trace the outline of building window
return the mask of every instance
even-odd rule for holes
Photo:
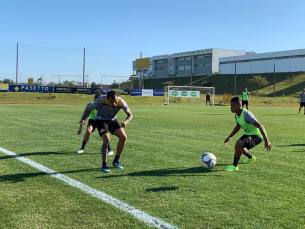
[[[178,58],[178,61],[184,61],[184,59],[185,58],[182,57]]]
[[[178,69],[179,71],[184,70],[184,66],[179,66]]]
[[[203,59],[204,57],[204,55],[199,55],[194,57],[196,58],[194,59]]]
[[[191,65],[186,65],[184,69],[187,70],[191,70]]]
[[[185,57],[185,60],[191,60],[191,57]]]

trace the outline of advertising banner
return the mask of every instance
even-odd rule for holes
[[[70,88],[72,89],[71,92],[71,93],[86,94],[92,94],[92,92],[91,88]]]
[[[0,91],[8,91],[9,85],[10,84],[0,84]]]
[[[53,91],[53,87],[47,86],[37,86],[21,85],[9,85],[9,91],[12,92],[31,92],[48,93],[52,93]]]
[[[92,88],[91,90],[92,94],[98,94],[99,93],[103,95],[106,95],[108,91],[113,90],[112,88]]]
[[[169,90],[169,97],[200,97],[200,91],[181,91],[173,90]]]
[[[54,93],[72,93],[71,90],[71,88],[69,87],[54,87]]]
[[[153,90],[151,89],[142,89],[142,96],[153,96]]]
[[[164,90],[160,90],[154,89],[153,92],[153,96],[164,96]]]
[[[133,96],[142,96],[142,89],[131,89],[130,91],[130,95]]]

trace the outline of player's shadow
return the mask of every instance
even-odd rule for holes
[[[137,172],[130,173],[122,175],[110,175],[99,177],[96,178],[109,178],[113,177],[130,176],[156,176],[160,177],[165,176],[205,176],[207,172],[208,173],[214,173],[219,171],[215,169],[206,169],[201,166],[197,167],[189,168],[184,168],[166,169],[152,170]],[[217,176],[215,173],[214,176]]]
[[[305,146],[305,144],[290,144],[292,145],[288,145],[291,146]]]
[[[151,188],[145,190],[145,191],[150,192],[154,192],[169,191],[173,191],[178,189],[180,188],[175,186],[173,187],[165,187]]]
[[[305,146],[305,144],[291,144],[289,145],[280,145],[277,147],[285,147],[298,146]]]
[[[17,158],[22,157],[33,156],[42,155],[40,156],[55,155],[63,155],[67,153],[61,152],[33,152],[31,153],[25,153],[13,155],[0,156],[0,160],[5,159],[14,158],[12,157]]]
[[[5,175],[0,176],[0,182],[12,182],[10,183],[24,182],[28,180],[29,179],[41,176],[49,175],[64,174],[76,173],[83,172],[93,172],[100,171],[100,168],[94,168],[90,169],[85,169],[68,171],[49,173],[44,172],[28,173],[21,173]]]

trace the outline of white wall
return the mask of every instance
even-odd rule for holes
[[[305,71],[305,49],[298,49],[300,50],[295,50],[275,52],[258,54],[247,55],[219,58],[219,74],[235,74],[235,65],[234,61],[237,60],[236,69],[236,73],[239,74],[264,73],[269,73],[274,72],[274,63],[276,72],[290,72]],[[225,62],[227,61],[231,61],[234,63],[224,64],[220,64],[220,62]],[[268,58],[271,60],[266,60],[254,61],[262,58]],[[246,60],[251,60],[251,62],[246,62],[238,63],[238,61],[243,61]],[[304,57],[291,58],[298,55],[304,55]],[[280,57],[289,57],[285,59],[276,59]]]

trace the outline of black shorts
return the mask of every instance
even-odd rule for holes
[[[89,119],[87,127],[90,126],[94,127],[93,128],[92,132],[94,132],[94,131],[96,127],[96,121],[92,119]]]
[[[244,105],[248,106],[248,100],[242,100],[242,108]]]
[[[112,135],[114,131],[122,127],[120,126],[119,122],[116,120],[118,119],[116,119],[112,121],[100,120],[96,120],[96,125],[99,132],[99,134],[101,137],[106,133],[107,133],[111,132]]]
[[[206,99],[206,102],[209,102],[207,101],[211,102],[210,99]]]
[[[262,138],[261,138],[256,135],[244,135],[238,140],[240,140],[244,143],[244,147],[248,149],[248,150],[254,147],[262,142]]]
[[[305,107],[305,102],[300,102],[300,107]]]

